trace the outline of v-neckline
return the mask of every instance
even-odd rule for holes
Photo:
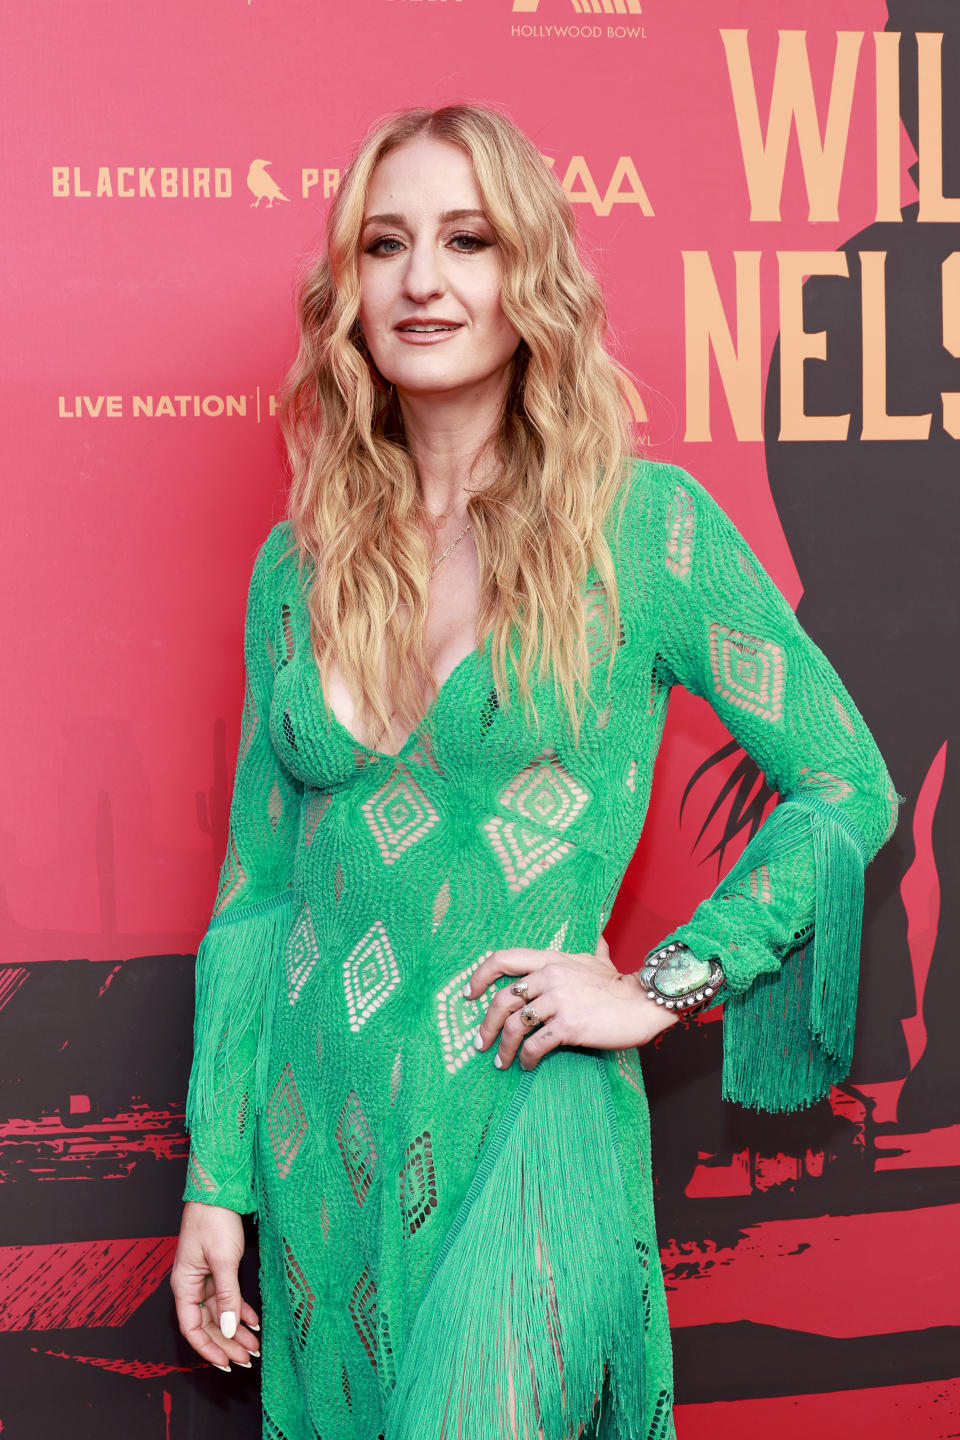
[[[470,661],[480,660],[480,646],[475,646],[454,667],[444,680],[421,718],[411,731],[397,752],[387,752],[368,746],[358,739],[353,734],[330,707],[331,724],[352,747],[375,759],[395,762],[404,758],[407,751],[419,742],[441,699]],[[319,669],[314,662],[318,688],[322,700],[324,699]],[[484,641],[485,646],[490,637],[489,632]]]

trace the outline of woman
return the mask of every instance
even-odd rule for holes
[[[326,249],[300,290],[301,351],[285,387],[282,416],[294,472],[289,519],[273,528],[253,567],[245,636],[247,689],[228,844],[213,918],[198,955],[195,1053],[186,1115],[193,1143],[173,1285],[182,1332],[204,1359],[225,1369],[259,1354],[256,1313],[237,1288],[243,1212],[258,1214],[261,1263],[264,1435],[288,1440],[471,1440],[673,1436],[670,1335],[654,1227],[648,1111],[637,1049],[681,1017],[725,1000],[723,1095],[776,1111],[811,1103],[850,1067],[864,866],[892,831],[899,799],[855,704],[724,513],[686,471],[634,457],[618,368],[606,352],[603,295],[578,254],[571,206],[529,140],[495,109],[466,105],[393,114],[368,134],[331,205]],[[677,682],[706,697],[783,798],[715,894],[632,975],[612,966],[601,932],[641,832],[670,689]]]

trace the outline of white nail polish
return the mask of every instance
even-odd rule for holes
[[[482,1037],[479,1031],[475,1034],[473,1043],[476,1049],[482,1049],[483,1042]]]
[[[213,1366],[216,1368],[227,1373],[230,1373],[231,1367],[227,1366],[216,1365],[214,1361],[210,1363],[215,1365]]]
[[[470,994],[471,986],[468,982],[463,988],[462,994],[469,999]]]
[[[498,1053],[494,1058],[494,1064],[496,1068],[503,1069],[503,1064]]]
[[[237,1317],[234,1311],[223,1311],[220,1317],[220,1326],[221,1332],[225,1338],[229,1339],[234,1337],[237,1327]]]

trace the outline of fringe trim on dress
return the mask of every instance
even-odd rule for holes
[[[511,1435],[575,1440],[581,1424],[603,1440],[642,1440],[644,1389],[642,1276],[625,1197],[612,1103],[601,1061],[589,1051],[562,1048],[547,1054],[532,1071],[523,1073],[503,1121],[485,1153],[439,1255],[413,1325],[390,1404],[384,1440],[508,1440]],[[511,1395],[515,1407],[516,1433],[510,1422]]]
[[[283,965],[283,950],[292,917],[293,891],[289,890],[266,900],[225,910],[213,918],[197,953],[195,981],[194,1048],[186,1108],[186,1130],[218,1120],[226,1097],[238,1098],[249,1091],[252,1074],[255,1106],[258,1112],[264,1108],[276,979]]]
[[[684,940],[700,956],[718,953],[732,983],[718,993],[723,1005],[723,1039],[722,1096],[734,1102],[773,1112],[801,1109],[821,1099],[850,1072],[858,994],[865,869],[869,853],[858,827],[834,804],[812,795],[792,795],[774,809],[723,881],[724,890],[733,890],[757,866],[811,846],[815,873],[815,903],[813,933],[778,961],[767,955],[765,973],[743,976],[743,953],[723,948],[708,934],[708,924],[682,927],[669,938]]]

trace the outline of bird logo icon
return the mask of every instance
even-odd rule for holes
[[[259,208],[261,201],[266,200],[268,208],[272,208],[274,201],[283,201],[290,204],[289,197],[285,196],[276,181],[267,171],[272,161],[254,158],[249,167],[246,179],[247,186],[254,197],[252,207]]]

